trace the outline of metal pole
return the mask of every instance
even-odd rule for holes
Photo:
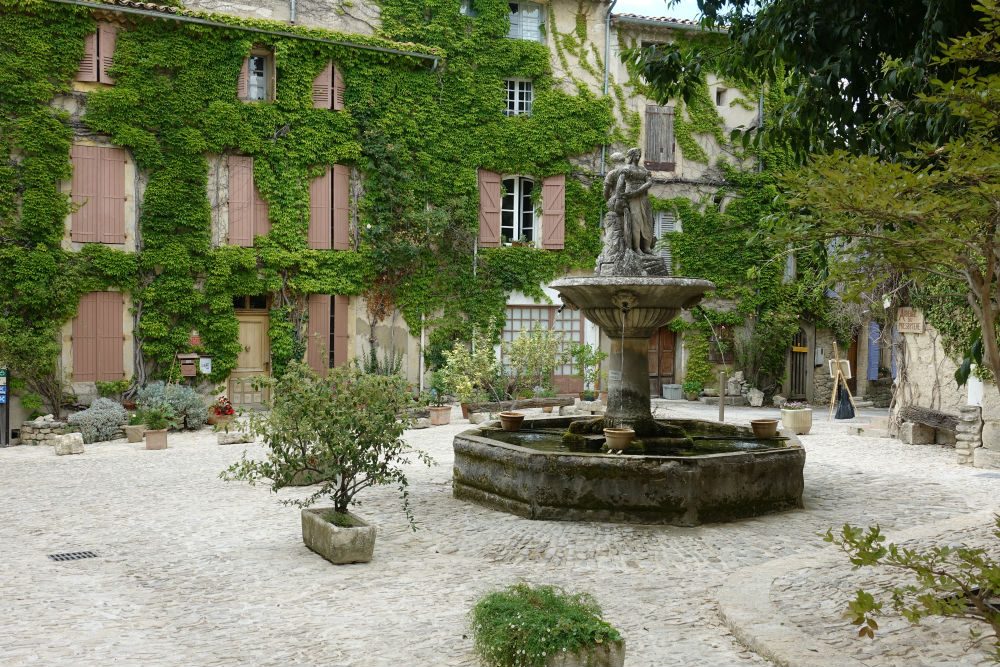
[[[718,422],[725,422],[725,411],[726,389],[726,371],[719,371],[719,411]]]

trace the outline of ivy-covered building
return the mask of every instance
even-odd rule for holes
[[[658,105],[621,60],[625,48],[674,39],[713,39],[688,21],[609,14],[609,3],[560,0],[542,3],[489,0],[382,0],[378,3],[317,0],[191,1],[183,7],[119,0],[0,0],[5,16],[0,32],[0,144],[7,159],[0,171],[0,286],[6,296],[0,315],[0,357],[24,383],[20,395],[52,396],[60,380],[78,396],[94,395],[96,382],[176,376],[197,356],[196,378],[225,388],[235,403],[255,404],[263,398],[246,378],[280,371],[291,360],[304,357],[319,370],[370,354],[398,364],[414,384],[445,347],[492,322],[503,322],[505,338],[540,324],[564,331],[566,342],[601,343],[597,330],[561,304],[546,284],[566,273],[591,271],[600,246],[601,178],[620,149],[638,144],[654,177],[659,249],[678,272],[717,280],[723,304],[741,301],[747,266],[765,255],[740,256],[736,268],[711,265],[730,250],[711,227],[723,213],[760,184],[731,185],[759,162],[727,143],[729,129],[759,123],[766,99],[708,76],[698,101]],[[692,357],[703,375],[712,362],[705,330],[689,324],[658,332],[651,350],[651,384],[680,383]],[[573,392],[580,384],[569,365],[557,370],[556,388]],[[713,324],[735,324],[731,305],[720,305]],[[691,339],[685,353],[678,328]]]

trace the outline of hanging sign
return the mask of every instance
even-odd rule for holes
[[[924,333],[925,329],[925,322],[922,310],[910,307],[900,307],[897,312],[897,330],[901,333]]]

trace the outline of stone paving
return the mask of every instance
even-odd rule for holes
[[[298,509],[280,504],[278,498],[304,494],[301,489],[275,496],[265,488],[219,481],[217,473],[243,453],[260,454],[260,445],[217,446],[214,433],[170,434],[170,449],[150,452],[122,441],[91,445],[83,456],[56,457],[50,448],[21,446],[0,451],[0,544],[4,560],[0,582],[0,665],[255,666],[389,667],[475,666],[467,624],[467,611],[482,592],[522,580],[593,592],[608,619],[625,632],[629,667],[769,665],[770,661],[744,648],[722,623],[717,598],[744,569],[798,556],[828,558],[831,550],[818,535],[832,525],[880,523],[889,533],[996,508],[1000,478],[956,463],[954,449],[847,435],[843,422],[830,423],[817,411],[813,434],[801,437],[807,450],[805,510],[721,525],[684,528],[528,521],[457,501],[451,497],[451,436],[469,427],[465,422],[407,433],[408,440],[436,458],[436,467],[410,466],[410,494],[420,530],[408,529],[393,488],[367,490],[356,512],[379,527],[374,560],[367,565],[333,566],[306,549],[301,542]],[[795,622],[809,624],[811,602],[828,595],[826,580],[812,588],[812,578],[840,575],[803,568],[783,583],[788,605],[805,605]],[[926,664],[977,665],[980,655],[963,662],[953,647],[966,637],[938,633],[919,647]],[[718,409],[681,402],[667,406],[673,415],[711,418]],[[830,666],[848,643],[834,627],[816,629],[828,641]],[[64,563],[48,561],[46,554],[90,549],[100,558]],[[904,664],[876,640],[865,665]],[[727,420],[737,424],[778,411],[727,408]]]

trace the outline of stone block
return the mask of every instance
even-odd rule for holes
[[[469,419],[470,423],[475,424],[481,424],[491,420],[491,416],[489,413],[477,412],[469,415]]]
[[[604,644],[598,644],[573,652],[557,652],[546,660],[545,667],[624,667],[625,651],[624,641]]]
[[[899,432],[899,439],[906,444],[918,445],[935,444],[935,428],[921,424],[910,422],[904,422],[901,426]]]
[[[956,438],[956,432],[944,429],[936,429],[935,438],[935,444],[942,445],[955,446],[957,441]]]
[[[982,433],[981,435],[983,447],[993,451],[1000,451],[1000,419],[988,419],[983,421]]]
[[[775,407],[780,408],[789,400],[781,395],[777,394],[772,397],[772,403]]]
[[[760,407],[763,405],[764,393],[760,390],[755,388],[748,391],[747,397],[749,404],[753,407]]]
[[[1000,452],[987,449],[983,447],[979,447],[973,450],[973,466],[979,468],[983,468],[1000,469]]]
[[[60,436],[53,440],[55,452],[58,455],[80,454],[84,453],[84,443],[82,433],[72,433]]]
[[[217,443],[220,445],[225,445],[247,443],[253,442],[254,438],[250,434],[236,431],[230,432],[221,432],[217,433]]]
[[[430,418],[416,418],[412,423],[409,428],[416,429],[421,429],[428,428],[432,426]]]

